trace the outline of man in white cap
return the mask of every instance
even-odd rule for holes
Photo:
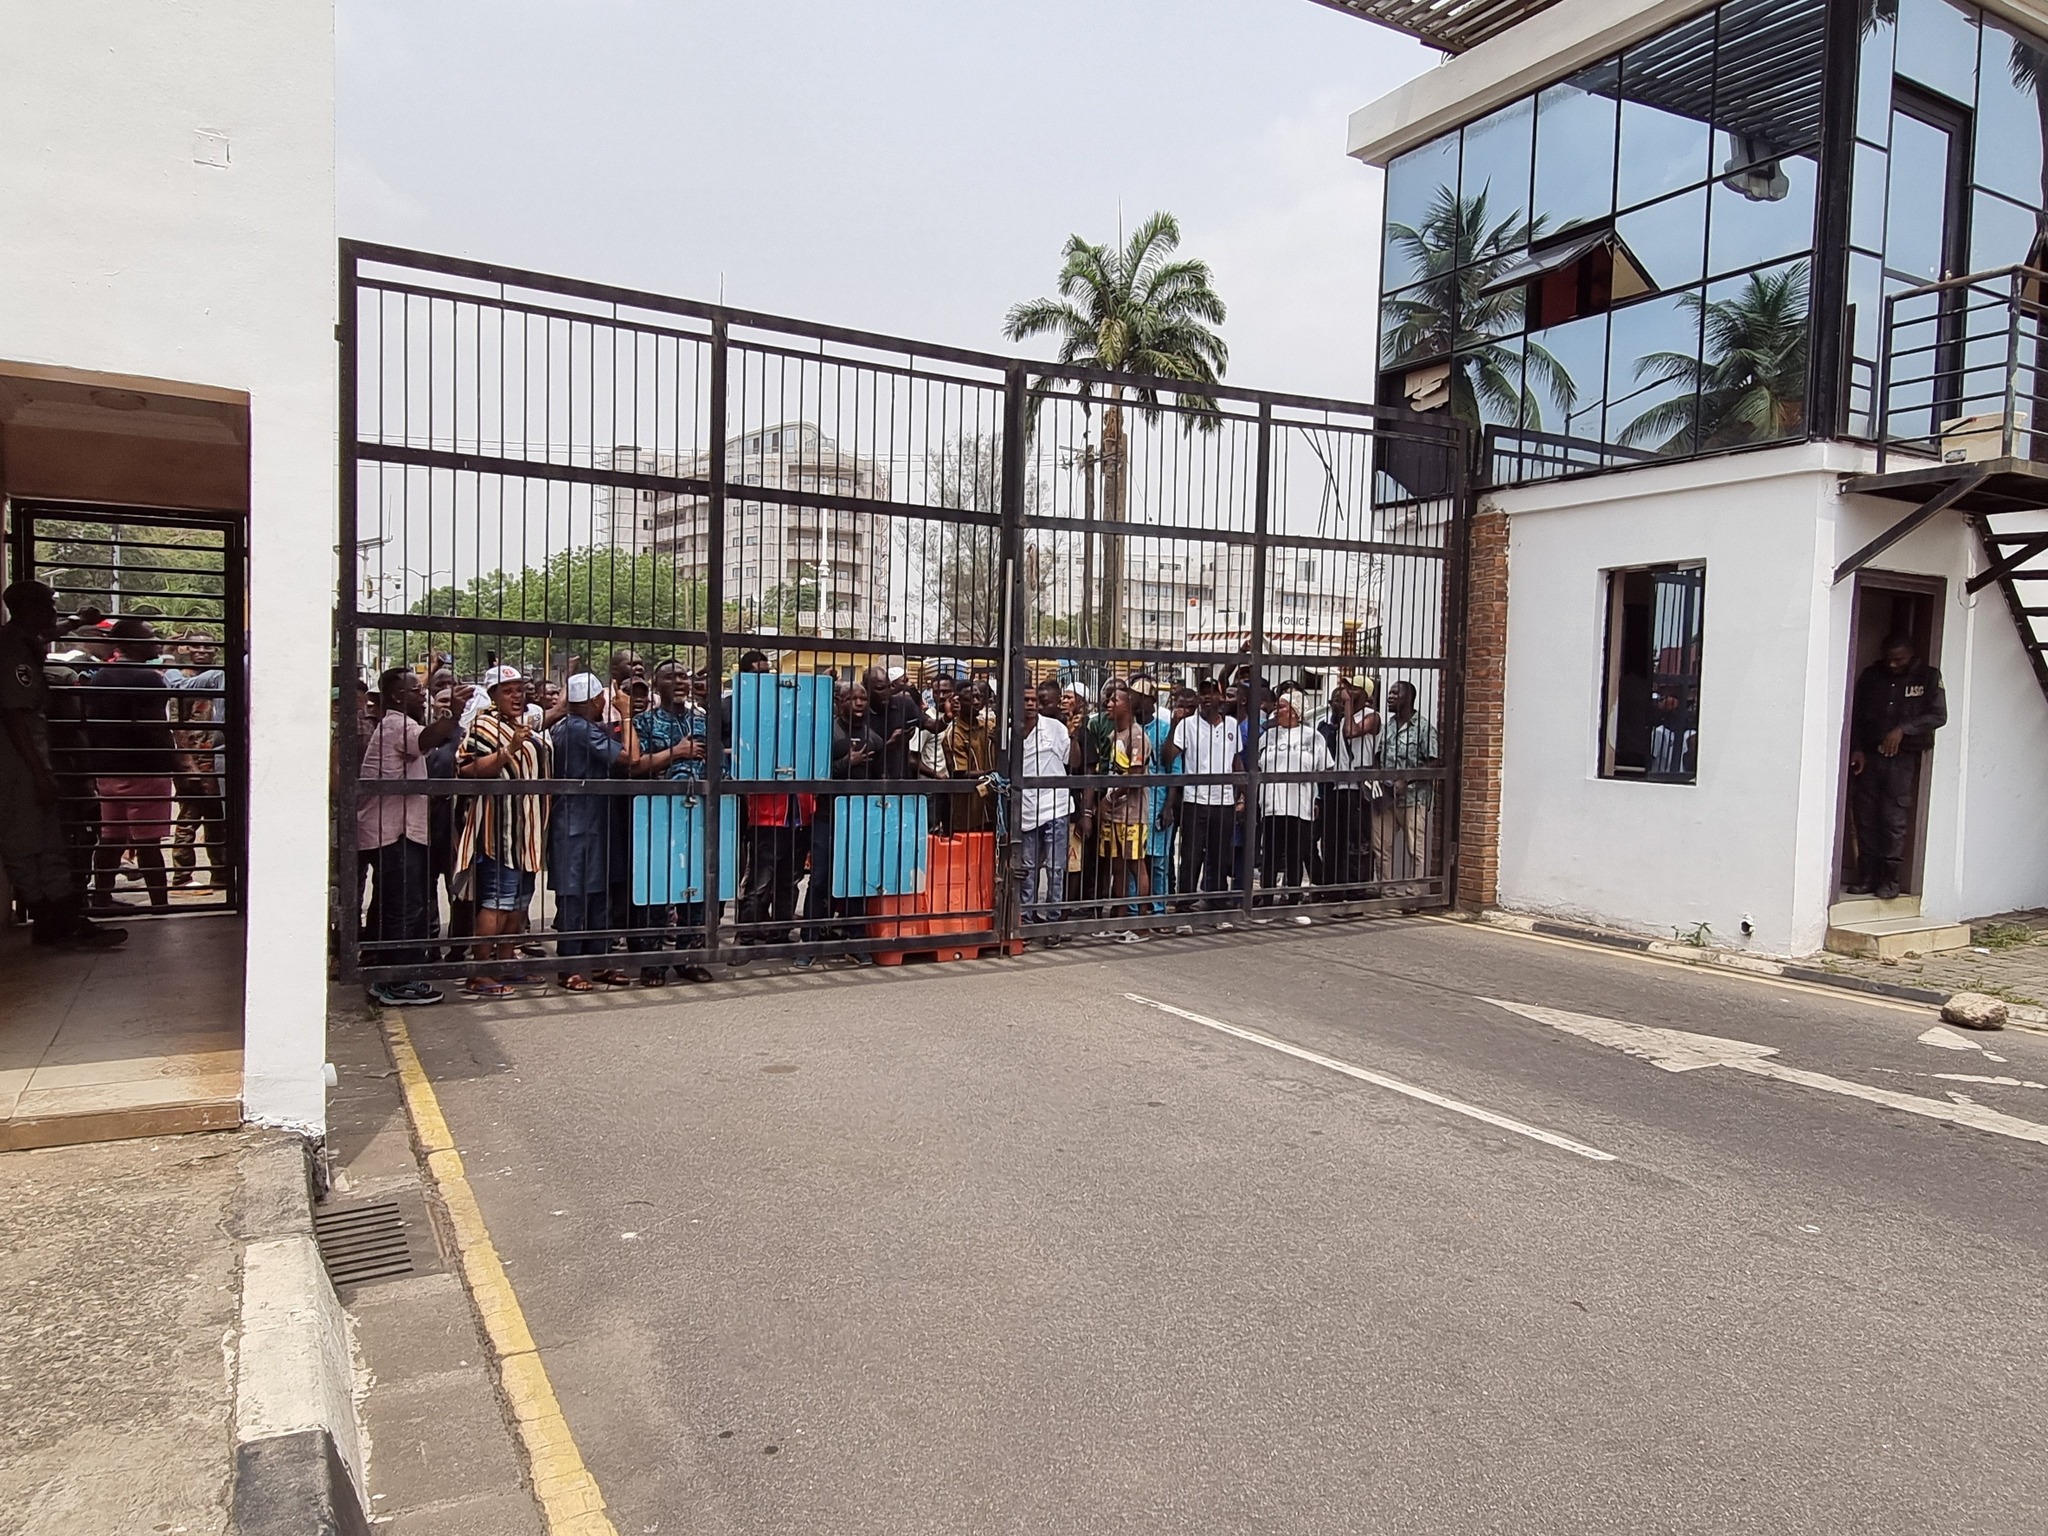
[[[479,794],[465,797],[455,864],[468,897],[476,903],[477,959],[506,961],[517,953],[517,942],[490,943],[491,938],[522,933],[544,858],[547,799],[538,795]],[[470,722],[457,753],[456,772],[463,779],[543,779],[551,776],[552,743],[535,729],[527,702],[525,681],[516,668],[501,665],[488,670],[483,681],[491,704]],[[506,980],[531,983],[535,978],[519,974],[505,979],[487,974],[472,976],[464,995],[479,998],[502,998],[511,992]]]
[[[549,821],[548,877],[556,899],[555,929],[566,936],[558,940],[557,953],[561,958],[603,956],[609,948],[609,937],[575,937],[608,929],[621,920],[610,911],[610,893],[628,856],[622,798],[607,795],[570,793],[554,795]],[[622,762],[630,763],[638,757],[637,733],[626,731],[623,741],[603,723],[607,700],[603,681],[587,671],[568,678],[564,691],[567,714],[551,731],[555,778],[593,781],[611,780]],[[561,969],[558,981],[565,991],[582,992],[593,988],[591,967]],[[615,968],[597,968],[595,979],[611,984],[629,984],[630,975]]]

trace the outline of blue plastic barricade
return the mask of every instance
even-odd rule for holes
[[[923,890],[927,862],[928,804],[926,796],[834,796],[835,832],[833,844],[832,895],[843,898],[909,894]]]
[[[740,779],[820,779],[830,777],[832,678],[814,674],[739,673],[733,689],[733,777]]]
[[[704,795],[677,795],[673,796],[635,796],[632,801],[633,903],[643,906],[696,903],[704,900]],[[739,802],[727,797],[721,803],[719,900],[735,900],[739,857]]]

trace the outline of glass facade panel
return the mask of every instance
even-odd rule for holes
[[[1666,456],[1682,456],[1693,451],[1698,388],[1701,312],[1699,294],[1695,292],[1652,299],[1615,311],[1611,317],[1608,405],[1605,434],[1608,442]]]
[[[1454,409],[1462,405],[1464,418],[1487,425],[1534,426],[1537,414],[1523,392],[1523,340],[1518,336],[1460,353],[1454,360],[1451,386]]]
[[[1439,224],[1456,213],[1460,134],[1453,132],[1391,161],[1386,172],[1385,252],[1382,267],[1382,286],[1386,291],[1402,287],[1427,275],[1429,248],[1415,237],[1429,230],[1433,216]]]
[[[1635,48],[1623,58],[1617,206],[1627,209],[1671,192],[1701,184],[1710,177],[1711,121],[1716,13],[1712,10]]]
[[[1981,34],[1981,62],[1978,87],[1974,182],[2037,208],[2044,206],[2044,143],[2048,143],[2048,67],[2048,48],[1986,17]]]
[[[1780,159],[1788,151],[1807,148],[1819,143],[1825,9],[1811,0],[1732,0],[1722,7],[1716,60],[1714,168],[1717,174],[1732,173]]]
[[[1884,249],[1887,269],[1919,281],[1933,281],[1942,275],[1948,211],[1948,182],[1951,139],[1947,131],[1904,113],[1894,113]]]
[[[1898,36],[1895,66],[1898,74],[1966,106],[1974,102],[1978,45],[1976,8],[1952,4],[1947,0],[1897,0]]]
[[[1804,433],[1810,325],[1808,263],[1802,260],[1708,285],[1703,320],[1698,446],[1703,449],[1740,446],[1800,436]]]
[[[1541,236],[1555,235],[1573,226],[1606,218],[1613,210],[1614,159],[1617,129],[1617,66],[1611,61],[1543,91],[1537,99],[1535,208]]]
[[[1602,436],[1608,317],[1603,312],[1530,333],[1528,340],[1528,386],[1542,412],[1539,420],[1529,423],[1551,433],[1598,442]]]
[[[1849,264],[1849,315],[1848,328],[1851,339],[1851,359],[1849,367],[1849,418],[1847,430],[1852,436],[1869,436],[1875,400],[1876,362],[1882,310],[1881,258],[1853,252]]]
[[[1709,273],[1720,274],[1746,268],[1810,250],[1813,243],[1817,166],[1806,156],[1791,156],[1756,164],[1715,184],[1709,216]]]
[[[1856,136],[1882,149],[1889,144],[1889,118],[1896,29],[1890,7],[1880,9],[1874,1],[1867,7],[1859,7],[1860,28],[1858,93],[1856,111]]]
[[[1707,190],[1703,187],[1622,215],[1616,222],[1617,235],[1654,290],[1664,291],[1696,284],[1703,275]]]
[[[1975,197],[1971,227],[1970,270],[1976,272],[2025,263],[2036,241],[2039,216],[2035,211],[1980,190]]]
[[[1489,229],[1502,229],[1501,251],[1514,250],[1527,243],[1534,111],[1532,103],[1525,98],[1465,128],[1460,187],[1460,198],[1475,210],[1475,219]]]
[[[1885,235],[1884,224],[1886,182],[1886,163],[1884,151],[1867,144],[1857,144],[1855,154],[1850,231],[1851,245],[1874,253],[1883,251]]]

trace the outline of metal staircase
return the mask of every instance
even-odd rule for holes
[[[1952,508],[1968,518],[1977,532],[1987,566],[1965,586],[1971,595],[1998,584],[2044,696],[2048,696],[2048,432],[2035,427],[2048,413],[2048,272],[2021,266],[1950,279],[1890,295],[1885,299],[1875,407],[1878,473],[1851,478],[1845,490],[1912,503],[1914,509],[1836,568],[1837,583],[1941,512]]]

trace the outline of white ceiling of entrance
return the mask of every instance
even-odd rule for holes
[[[63,378],[11,372],[0,364],[0,425],[59,431],[122,435],[225,445],[245,444],[247,404],[227,391],[212,391],[205,397],[166,392],[153,381],[84,377]]]

